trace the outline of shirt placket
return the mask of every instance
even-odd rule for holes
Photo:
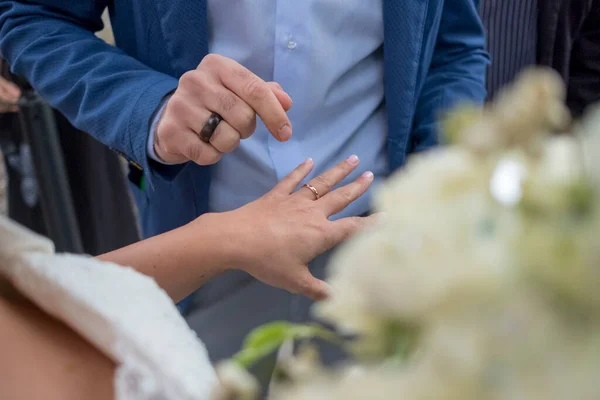
[[[293,108],[287,113],[292,123],[293,135],[289,141],[282,143],[269,135],[268,142],[269,152],[279,181],[308,156],[303,150],[301,145],[303,128],[302,123],[305,109],[304,105],[307,97],[306,88],[306,80],[311,78],[308,72],[310,52],[310,33],[309,16],[310,0],[277,0],[276,5],[274,55],[273,79],[280,84],[293,100]]]

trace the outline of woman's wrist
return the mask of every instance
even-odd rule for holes
[[[221,213],[207,213],[202,215],[185,227],[190,230],[187,234],[192,242],[198,245],[193,247],[196,249],[203,249],[197,253],[198,259],[206,261],[216,269],[217,273],[221,273],[229,270],[242,269],[244,264],[247,260],[247,245],[248,235],[252,234],[249,230],[250,226],[244,221],[240,221],[237,217],[237,213],[229,212]]]
[[[240,235],[235,226],[235,217],[222,214],[205,214],[190,223],[179,228],[98,257],[99,259],[131,267],[144,274],[153,277],[160,286],[176,301],[181,300],[200,287],[209,280],[226,271],[240,266],[238,246]]]

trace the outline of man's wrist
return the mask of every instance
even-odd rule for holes
[[[147,147],[147,154],[149,158],[159,163],[167,165],[173,165],[162,160],[156,153],[154,146],[156,138],[155,137],[160,120],[168,102],[172,95],[171,93],[163,98],[157,110],[153,116],[148,136]]]

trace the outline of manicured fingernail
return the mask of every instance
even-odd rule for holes
[[[370,171],[368,171],[364,173],[363,172],[362,177],[368,180],[373,180],[374,176],[374,174]]]
[[[352,155],[347,159],[350,164],[354,165],[358,164],[359,160],[359,159],[356,155]]]
[[[288,124],[284,124],[279,130],[279,136],[280,140],[285,141],[289,140],[290,139],[292,135],[292,131],[290,125]]]
[[[312,165],[314,161],[313,160],[312,158],[307,158],[304,162],[305,165]]]

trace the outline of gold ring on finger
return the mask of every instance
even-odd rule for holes
[[[314,194],[315,198],[315,200],[318,200],[320,197],[318,190],[313,186],[307,183],[308,184],[305,184],[301,187],[305,187],[307,188]]]

